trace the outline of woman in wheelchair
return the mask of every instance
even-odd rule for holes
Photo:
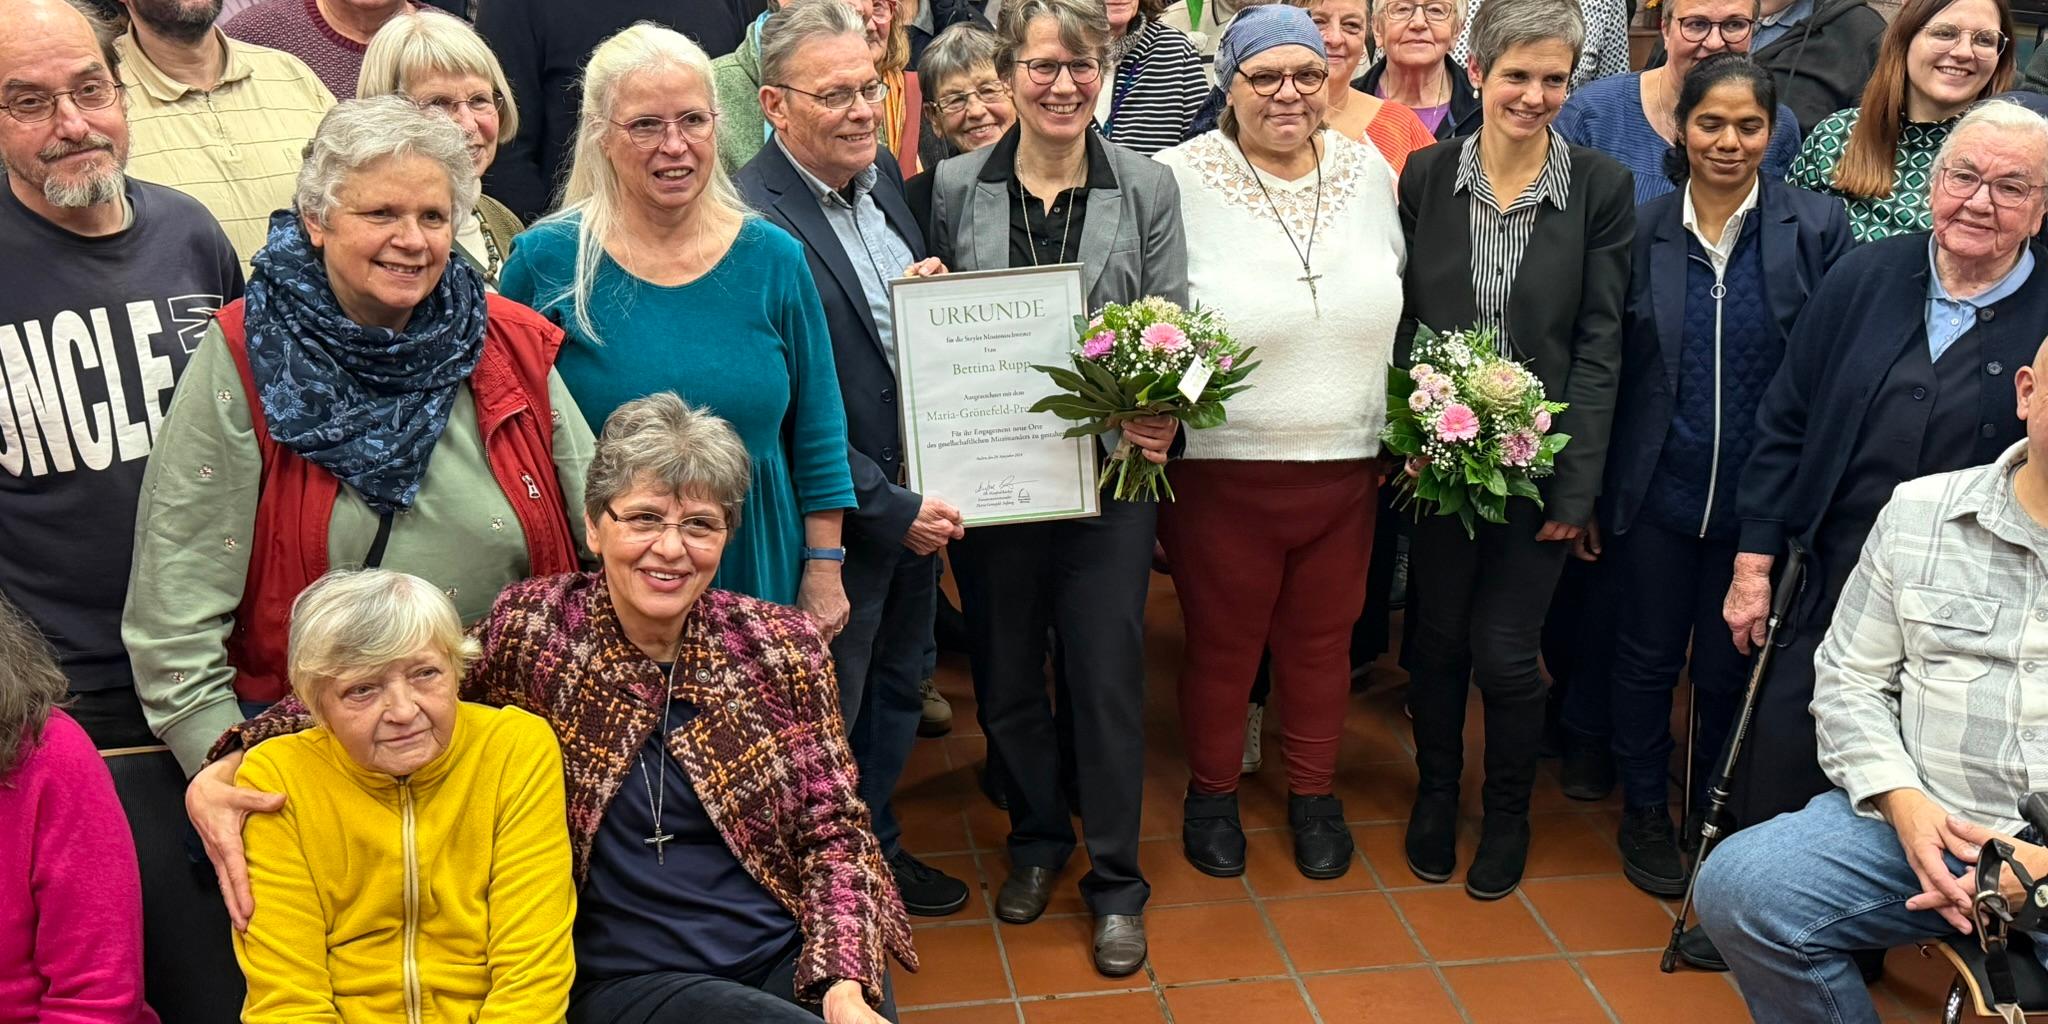
[[[157,1024],[158,1018],[143,999],[141,891],[134,845],[108,769],[81,727],[60,708],[68,684],[43,636],[10,602],[0,596],[0,821],[9,825],[0,836],[0,1021],[88,1021],[109,1024]]]

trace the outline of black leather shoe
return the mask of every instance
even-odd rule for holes
[[[1583,801],[1598,801],[1609,795],[1615,786],[1616,774],[1611,748],[1604,742],[1590,741],[1572,734],[1566,729],[1560,772],[1562,790],[1568,798]]]
[[[921,861],[906,851],[900,850],[887,860],[907,913],[917,916],[942,917],[956,912],[966,905],[969,897],[969,888],[965,883]]]
[[[1625,875],[1631,883],[1646,893],[1663,898],[1683,897],[1687,884],[1688,875],[1678,847],[1667,807],[1660,804],[1647,807],[1625,809],[1618,831],[1617,842],[1623,861]]]
[[[1415,876],[1425,881],[1437,883],[1448,881],[1456,868],[1456,837],[1458,798],[1456,790],[1418,793],[1405,833],[1405,850],[1408,866]]]
[[[1185,855],[1191,864],[1205,874],[1216,877],[1237,877],[1245,871],[1246,839],[1241,826],[1236,793],[1205,795],[1189,791],[1184,800],[1183,846]]]
[[[1097,917],[1094,926],[1093,949],[1094,965],[1100,974],[1117,979],[1136,973],[1145,963],[1148,950],[1145,926],[1142,916],[1109,914]]]
[[[996,906],[997,917],[1005,922],[1015,924],[1029,924],[1042,915],[1049,901],[1057,873],[1049,869],[1029,866],[1014,868],[999,890]]]
[[[1697,969],[1716,972],[1725,972],[1729,969],[1711,939],[1700,925],[1694,925],[1681,934],[1678,950],[1680,959],[1688,965]]]
[[[1487,814],[1483,822],[1480,842],[1466,879],[1465,890],[1476,899],[1490,901],[1507,896],[1519,886],[1525,868],[1530,836],[1529,822],[1526,815]]]
[[[1290,793],[1288,809],[1289,822],[1294,834],[1296,866],[1306,878],[1322,880],[1339,878],[1348,872],[1353,860],[1354,846],[1352,836],[1345,822],[1342,804],[1334,795],[1304,796]]]

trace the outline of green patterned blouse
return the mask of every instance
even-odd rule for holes
[[[1872,199],[1850,197],[1834,186],[1834,174],[1861,110],[1852,107],[1829,115],[1812,128],[1786,176],[1789,184],[1844,199],[1854,239],[1860,243],[1900,234],[1932,230],[1928,198],[1936,154],[1958,119],[1932,123],[1903,122],[1896,152],[1894,184],[1890,196]]]

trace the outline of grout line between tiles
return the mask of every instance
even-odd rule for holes
[[[1577,976],[1611,1024],[1621,1024],[1618,1016],[1586,973],[1572,956],[1522,887],[1518,886],[1514,894],[1549,939],[1565,954],[1565,962],[1570,970]]]

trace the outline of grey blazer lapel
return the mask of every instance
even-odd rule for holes
[[[1083,293],[1092,307],[1095,288],[1105,269],[1120,229],[1122,206],[1120,188],[1089,189],[1087,215],[1080,241],[1079,256],[1083,265]]]
[[[1006,268],[1008,264],[1008,250],[1010,234],[1010,222],[1007,205],[1008,189],[1005,183],[980,180],[977,176],[972,182],[965,227],[972,239],[974,266],[966,269],[984,270]]]

